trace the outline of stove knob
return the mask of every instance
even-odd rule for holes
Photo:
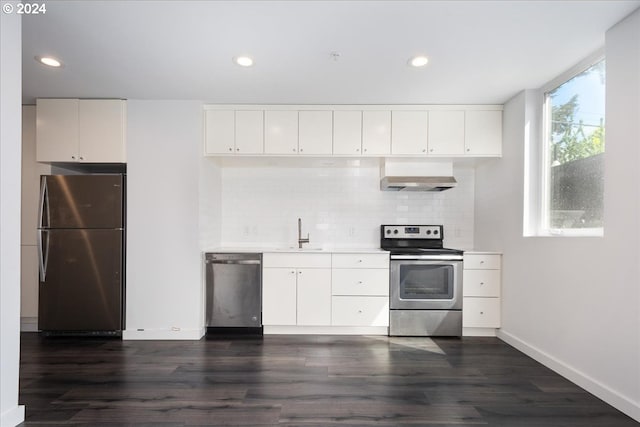
[[[396,228],[394,231],[394,234],[398,234],[398,230]]]
[[[426,233],[428,235],[432,234],[431,233],[431,230],[427,230]]]
[[[437,229],[433,231],[434,235],[437,235],[439,232]]]
[[[391,230],[389,229],[387,229],[386,232],[386,234],[391,234]]]

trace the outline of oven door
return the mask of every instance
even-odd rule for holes
[[[390,264],[390,309],[429,310],[462,310],[462,261],[454,260],[396,260],[392,258]]]

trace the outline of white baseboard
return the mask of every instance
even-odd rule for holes
[[[37,332],[39,331],[38,326],[38,318],[36,317],[21,317],[21,322],[20,331],[23,332]]]
[[[0,416],[0,426],[5,427],[14,427],[18,425],[24,421],[25,415],[25,405],[17,405],[4,412]]]
[[[634,401],[619,393],[584,373],[575,369],[545,352],[529,344],[515,336],[500,329],[495,336],[512,346],[586,390],[632,418],[640,422],[640,403]]]
[[[364,327],[338,326],[264,326],[263,331],[266,336],[270,334],[275,335],[388,335],[388,326],[368,326]]]
[[[204,336],[206,331],[204,327],[196,329],[186,329],[182,328],[178,329],[133,329],[135,330],[128,329],[123,331],[122,336],[122,340],[199,340]]]
[[[465,336],[473,336],[480,337],[484,336],[491,337],[495,337],[497,329],[493,328],[478,328],[472,327],[474,328],[464,327],[463,330],[462,335]]]

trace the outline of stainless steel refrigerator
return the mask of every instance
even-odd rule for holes
[[[41,175],[40,207],[38,222],[39,286],[39,329],[45,333],[118,334],[124,329],[124,301],[125,186],[126,178],[124,174],[104,174],[100,175]]]

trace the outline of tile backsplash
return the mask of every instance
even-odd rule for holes
[[[458,187],[442,192],[388,192],[379,190],[380,172],[376,165],[357,167],[287,167],[269,166],[247,167],[222,167],[219,171],[220,182],[213,186],[217,191],[201,191],[201,205],[209,206],[219,203],[221,212],[219,242],[202,241],[203,248],[218,246],[229,247],[264,246],[292,247],[297,245],[297,219],[302,218],[303,236],[310,234],[310,247],[341,248],[350,247],[379,248],[380,224],[444,224],[445,246],[463,249],[473,249],[474,191],[474,168],[466,165],[454,165],[454,175],[458,183]],[[212,174],[203,173],[204,180]],[[206,216],[201,222],[208,223]]]

